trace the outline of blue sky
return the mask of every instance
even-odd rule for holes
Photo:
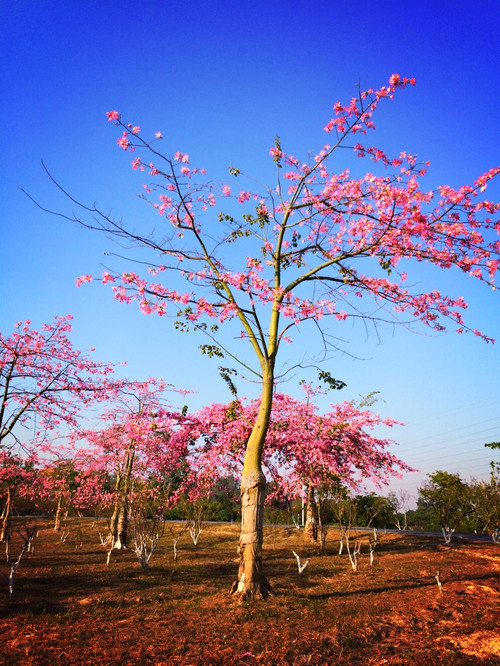
[[[394,72],[417,79],[417,86],[402,93],[376,117],[378,132],[370,140],[391,152],[407,150],[431,161],[428,188],[441,184],[460,185],[498,163],[500,94],[498,89],[500,4],[496,1],[357,2],[354,9],[341,2],[189,2],[154,0],[140,2],[19,0],[1,3],[2,45],[2,202],[1,331],[8,332],[19,319],[31,319],[35,327],[59,314],[74,314],[74,346],[85,349],[95,345],[97,357],[115,362],[127,361],[126,374],[133,377],[162,376],[179,387],[198,391],[188,400],[191,408],[231,398],[213,362],[197,353],[198,337],[176,333],[168,321],[146,317],[131,306],[118,305],[103,286],[74,287],[77,275],[99,272],[113,246],[104,238],[91,234],[38,210],[18,188],[24,187],[44,206],[68,212],[68,205],[48,181],[39,161],[43,159],[52,173],[77,199],[94,202],[133,223],[153,214],[136,197],[143,183],[130,169],[130,159],[116,145],[117,131],[106,120],[105,112],[115,108],[146,132],[163,131],[165,151],[185,150],[214,177],[222,177],[230,164],[271,184],[274,170],[268,151],[278,133],[285,150],[304,158],[324,142],[323,130],[336,100],[347,101],[361,87],[378,87]],[[483,444],[500,438],[500,296],[458,275],[440,275],[431,271],[421,278],[469,301],[467,321],[499,341],[493,347],[470,335],[431,335],[421,328],[381,331],[380,340],[346,324],[338,332],[351,355],[339,355],[327,368],[349,385],[340,393],[323,398],[320,406],[380,390],[379,411],[408,423],[390,434],[400,443],[396,453],[422,471],[392,485],[414,490],[426,473],[439,468],[469,476],[486,476],[491,453]],[[498,183],[489,190],[489,198],[500,198]],[[254,395],[254,389],[240,385],[241,394]],[[300,396],[295,383],[282,388]]]

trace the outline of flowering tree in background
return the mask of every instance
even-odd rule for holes
[[[117,384],[110,381],[113,370],[111,365],[94,361],[83,353],[74,349],[68,337],[71,329],[72,316],[56,317],[53,323],[44,325],[40,331],[31,330],[29,321],[16,323],[14,332],[8,338],[0,333],[0,390],[1,394],[0,415],[0,446],[27,443],[18,433],[20,425],[26,427],[28,443],[35,439],[40,447],[45,432],[56,428],[62,423],[72,426],[76,425],[78,412],[93,401],[108,399]]]
[[[188,155],[179,151],[166,156],[156,148],[162,133],[157,132],[152,142],[142,138],[140,127],[124,121],[116,110],[107,115],[120,129],[119,147],[133,153],[132,169],[150,175],[144,194],[159,216],[150,226],[130,228],[94,207],[77,203],[83,214],[67,216],[89,228],[96,229],[140,249],[135,270],[103,273],[102,282],[110,283],[116,299],[128,303],[136,301],[144,313],[166,314],[170,302],[177,312],[176,325],[183,330],[191,326],[204,331],[211,341],[201,351],[217,357],[228,357],[261,383],[259,410],[246,445],[242,477],[242,526],[237,590],[243,595],[266,594],[269,590],[261,565],[262,511],[266,481],[261,467],[276,382],[283,374],[278,362],[297,327],[309,324],[319,333],[319,347],[323,360],[336,346],[325,325],[328,317],[338,324],[353,317],[374,323],[417,320],[440,332],[448,321],[460,332],[471,330],[461,317],[466,304],[462,297],[448,296],[435,289],[419,291],[410,271],[425,262],[443,269],[454,269],[490,285],[499,266],[500,242],[488,239],[500,226],[492,217],[500,206],[479,196],[500,169],[496,167],[479,176],[474,183],[456,188],[444,185],[431,192],[419,186],[427,166],[405,151],[394,157],[357,139],[375,129],[373,118],[378,105],[416,81],[393,74],[385,87],[363,91],[346,105],[336,102],[333,115],[324,128],[330,139],[306,162],[284,151],[278,137],[270,151],[278,173],[273,186],[239,187],[207,180],[204,170],[192,166]],[[339,169],[343,147],[371,163],[365,176],[354,178],[347,169]],[[218,336],[221,324],[252,352],[255,364],[235,345]],[[237,179],[241,171],[230,166],[230,174]],[[80,277],[79,283],[93,279],[89,275]],[[489,341],[488,337],[475,329],[474,333]]]
[[[92,459],[96,470],[106,470],[114,480],[113,511],[110,522],[111,548],[120,550],[127,547],[129,519],[133,494],[139,495],[141,491],[151,492],[151,484],[145,483],[156,475],[176,469],[182,462],[185,456],[187,439],[177,428],[185,419],[182,414],[174,411],[166,405],[164,394],[167,388],[165,382],[151,379],[146,382],[129,382],[127,390],[121,392],[120,398],[101,418],[107,425],[101,430],[89,430],[78,433],[78,440],[85,440],[86,448],[83,455]]]
[[[359,491],[363,481],[370,480],[378,486],[388,483],[392,476],[400,477],[403,471],[412,471],[410,467],[387,450],[392,441],[373,436],[372,431],[382,426],[389,427],[400,424],[393,419],[383,418],[362,406],[346,401],[331,406],[331,411],[322,415],[317,413],[317,408],[309,402],[292,401],[286,396],[277,426],[270,429],[271,438],[266,448],[273,462],[269,469],[276,470],[273,474],[279,492],[290,498],[300,497],[307,502],[306,531],[316,541],[317,529],[321,522],[321,501],[345,491]],[[282,396],[277,395],[277,399],[281,402]]]
[[[33,492],[38,499],[54,502],[55,510],[54,531],[61,531],[61,521],[66,518],[70,510],[74,509],[79,513],[85,509],[95,510],[97,506],[105,506],[109,501],[109,492],[107,486],[107,477],[104,470],[95,469],[95,461],[73,451],[68,458],[49,459],[39,465],[35,486]]]
[[[56,506],[54,525],[54,531],[60,531],[61,525],[61,518],[67,514],[72,503],[73,497],[78,485],[78,473],[73,460],[58,459],[49,462],[40,471],[38,477],[39,487],[38,489],[40,497],[47,498],[55,500]]]
[[[0,541],[6,540],[8,533],[15,499],[18,494],[28,494],[29,489],[33,488],[36,475],[35,466],[36,462],[36,458],[32,457],[23,460],[22,458],[5,449],[0,449],[0,499],[3,503],[2,512],[0,516]]]
[[[387,483],[391,476],[400,476],[403,471],[411,471],[410,467],[388,451],[391,440],[374,437],[370,431],[381,426],[392,427],[398,423],[392,419],[383,418],[366,409],[348,402],[332,405],[332,410],[322,416],[312,402],[297,400],[285,394],[275,393],[263,455],[262,463],[273,483],[268,499],[306,499],[311,521],[317,520],[315,499],[319,493],[327,493],[340,486],[356,492],[364,480],[370,480],[379,485]],[[240,474],[244,464],[245,448],[260,408],[260,399],[246,403],[238,399],[226,405],[212,404],[193,416],[199,421],[199,437],[190,452],[190,472],[197,480],[190,485],[198,489],[208,488],[225,473]]]

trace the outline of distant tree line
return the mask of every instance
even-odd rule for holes
[[[490,479],[465,481],[459,474],[439,470],[428,475],[428,479],[418,490],[416,509],[408,508],[412,498],[406,490],[382,496],[373,492],[366,494],[349,494],[348,490],[338,485],[316,501],[316,520],[319,524],[338,525],[343,523],[347,514],[352,527],[441,531],[488,534],[497,537],[500,524],[500,463],[491,461]],[[175,505],[162,511],[166,520],[194,520],[195,516],[204,521],[238,522],[242,519],[238,480],[234,475],[219,478],[211,491],[194,501],[188,495],[181,497]],[[298,527],[306,525],[310,512],[306,501],[299,499],[288,501],[282,497],[270,498],[265,508],[264,521],[271,524],[294,524]],[[53,496],[32,498],[28,495],[16,498],[16,512],[20,514],[47,514],[57,516],[62,504]],[[49,472],[45,469],[44,474],[51,474],[60,480],[64,475],[69,493],[78,494],[79,476],[68,462]],[[80,508],[73,506],[65,508],[72,515],[105,515],[108,507],[97,502]],[[183,475],[178,473],[170,479],[169,490],[171,494],[182,486]],[[109,475],[101,480],[102,487],[111,491],[117,479]],[[24,467],[23,475],[30,475],[34,480],[35,471],[30,463],[18,461],[18,465]]]

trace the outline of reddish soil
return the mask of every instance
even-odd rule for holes
[[[295,528],[266,527],[265,547],[266,572],[277,594],[266,601],[239,604],[228,592],[236,572],[235,551],[239,526],[206,525],[195,548],[186,532],[179,541],[177,561],[173,561],[172,538],[167,530],[147,570],[141,570],[132,551],[114,555],[108,568],[97,530],[105,527],[88,520],[75,524],[65,542],[45,520],[40,522],[35,552],[25,556],[15,576],[15,593],[9,600],[7,583],[0,578],[0,664],[136,664],[179,665],[244,664],[248,665],[391,664],[500,664],[500,583],[500,546],[488,542],[458,541],[447,546],[438,539],[403,533],[394,535],[380,534],[373,567],[368,556],[368,535],[364,535],[359,570],[354,574],[347,555],[338,556],[337,531],[330,530],[325,554],[320,556],[317,546],[306,543]],[[310,560],[308,567],[299,575],[293,551]],[[435,576],[439,569],[443,589],[440,593]],[[10,554],[17,556],[19,543],[13,543]],[[8,566],[0,561],[0,569],[7,574]]]

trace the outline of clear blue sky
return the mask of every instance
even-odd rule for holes
[[[214,177],[222,176],[229,163],[266,181],[274,174],[267,151],[279,133],[285,150],[304,158],[323,143],[322,127],[330,119],[333,102],[351,99],[357,87],[378,87],[394,72],[417,78],[417,86],[400,94],[376,120],[379,130],[372,140],[389,151],[409,150],[432,162],[427,185],[467,183],[499,161],[499,45],[500,5],[497,0],[406,1],[345,3],[276,1],[270,2],[91,1],[4,0],[1,4],[2,50],[2,244],[0,328],[7,333],[17,320],[29,318],[35,327],[59,314],[74,314],[74,342],[78,348],[96,347],[99,359],[128,362],[126,373],[133,377],[161,376],[179,386],[199,392],[188,400],[191,408],[231,398],[213,363],[197,353],[198,338],[177,334],[168,321],[143,316],[133,307],[116,304],[105,287],[91,285],[76,289],[74,281],[79,274],[99,272],[111,243],[38,210],[18,189],[24,187],[45,206],[67,211],[68,207],[48,181],[39,162],[42,158],[57,179],[74,195],[134,222],[152,214],[136,197],[143,183],[130,169],[130,159],[116,145],[117,131],[106,121],[105,112],[115,108],[146,131],[163,130],[165,150],[185,150]],[[455,274],[440,276],[430,272],[427,279],[469,301],[468,322],[499,340],[495,346],[451,332],[437,337],[422,329],[383,331],[380,340],[353,329],[349,323],[336,332],[346,340],[349,351],[364,361],[341,355],[327,368],[349,385],[345,390],[322,400],[351,399],[377,389],[384,400],[378,411],[408,423],[391,435],[401,443],[396,453],[422,471],[392,485],[415,489],[425,473],[439,468],[469,476],[487,476],[491,454],[482,444],[500,439],[500,296]],[[500,198],[499,184],[489,190],[489,198]],[[298,396],[300,391],[291,383],[282,388]],[[241,394],[252,395],[252,390],[240,385]]]

